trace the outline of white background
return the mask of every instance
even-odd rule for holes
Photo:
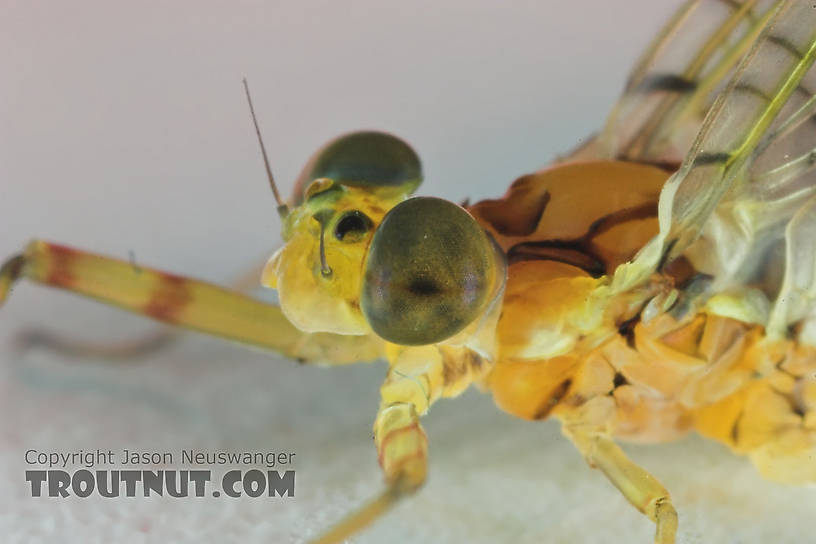
[[[330,137],[357,128],[385,128],[411,141],[424,161],[426,181],[419,192],[457,200],[498,196],[516,176],[537,169],[600,126],[637,55],[673,8],[673,2],[544,1],[294,2],[5,2],[0,22],[0,257],[18,251],[31,237],[41,237],[222,283],[278,247],[278,222],[244,100],[240,78],[248,76],[274,169],[285,194],[310,153]],[[93,340],[124,338],[155,328],[151,323],[70,295],[22,283],[0,312],[0,463],[0,533],[5,541],[68,540],[87,542],[183,540],[297,542],[311,536],[378,491],[381,479],[369,433],[384,367],[310,368],[192,334],[170,349],[127,365],[68,359],[38,350],[22,355],[13,350],[12,336],[34,324]],[[471,392],[458,400],[440,402],[426,419],[431,455],[429,484],[355,542],[649,542],[654,528],[597,473],[590,470],[552,423],[529,424],[499,413],[488,396]],[[253,449],[296,452],[296,499],[31,499],[23,479],[23,454],[27,448],[61,451],[126,448],[162,451],[196,447],[234,451]],[[678,444],[626,448],[671,489],[680,514],[680,542],[802,542],[810,536],[816,491],[764,483],[749,464],[716,445],[695,437]]]

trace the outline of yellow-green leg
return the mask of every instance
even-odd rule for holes
[[[311,544],[332,544],[341,542],[375,521],[401,499],[414,493],[424,484],[427,475],[428,453],[427,439],[418,419],[441,394],[443,389],[442,362],[439,352],[433,347],[405,348],[393,359],[387,380],[381,388],[381,404],[374,422],[374,440],[378,455],[378,460],[384,475],[386,489],[382,494],[360,509],[348,516],[329,531]]]
[[[629,459],[617,444],[605,434],[578,428],[565,427],[564,432],[572,441],[592,467],[600,469],[630,503],[647,516],[656,524],[655,544],[674,544],[678,521],[677,514],[673,506],[668,492],[656,478]]]
[[[295,359],[337,364],[374,360],[382,355],[383,342],[374,336],[347,336],[324,333],[304,333],[291,324],[276,305],[257,301],[245,295],[204,282],[132,264],[126,261],[118,260],[35,239],[28,245],[23,253],[8,260],[0,269],[0,304],[4,300],[13,282],[19,278],[26,278],[36,282],[78,293],[160,321],[238,342],[272,350]]]
[[[183,329],[169,326],[160,326],[155,330],[135,338],[113,342],[107,341],[99,342],[69,337],[41,328],[27,328],[19,332],[15,337],[17,347],[22,351],[34,348],[44,348],[58,353],[63,356],[86,359],[90,358],[103,359],[107,362],[124,362],[155,353],[179,340],[183,335]],[[246,293],[259,285],[259,279],[266,261],[253,267],[228,285],[231,290]]]

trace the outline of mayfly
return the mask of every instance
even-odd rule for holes
[[[287,201],[280,196],[264,151],[263,158],[281,219],[284,244],[263,269],[262,284],[278,290],[279,305],[268,304],[213,285],[36,239],[0,268],[0,301],[18,277],[77,292],[165,322],[278,352],[304,362],[336,364],[385,358],[390,364],[374,423],[374,440],[386,485],[383,493],[323,535],[319,542],[338,542],[369,524],[399,500],[417,491],[426,479],[428,443],[419,421],[439,398],[457,396],[472,384],[489,391],[500,408],[523,419],[557,418],[580,454],[656,525],[656,543],[674,542],[678,518],[667,489],[626,456],[615,440],[667,441],[693,429],[747,456],[765,477],[787,483],[816,482],[816,139],[812,125],[816,117],[816,9],[810,1],[689,1],[671,18],[635,66],[623,94],[600,133],[550,167],[515,181],[503,197],[460,206],[437,198],[410,197],[422,181],[421,161],[405,142],[384,132],[355,132],[328,143],[309,160]]]

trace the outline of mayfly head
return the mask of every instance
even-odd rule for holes
[[[330,142],[313,155],[300,175],[289,203],[281,200],[271,172],[253,110],[253,117],[268,176],[281,215],[284,246],[272,257],[263,271],[262,284],[278,290],[280,306],[287,319],[303,331],[345,334],[365,334],[373,332],[389,342],[405,345],[431,344],[448,339],[473,323],[500,289],[504,279],[503,255],[474,218],[461,207],[438,198],[407,198],[422,182],[421,164],[414,150],[400,138],[374,130],[349,133]]]
[[[301,330],[313,332],[332,332],[342,334],[365,334],[372,331],[361,309],[360,298],[363,267],[374,233],[388,211],[409,196],[422,180],[420,160],[410,146],[398,138],[382,132],[367,131],[352,133],[335,139],[322,148],[310,159],[299,178],[283,220],[282,233],[285,244],[270,260],[263,274],[262,284],[278,289],[281,307],[287,318]]]
[[[424,197],[408,198],[422,180],[420,161],[409,145],[394,136],[379,132],[355,132],[330,142],[312,157],[298,180],[283,226],[284,247],[270,259],[262,279],[264,285],[278,289],[281,308],[289,320],[303,331],[360,334],[374,333],[390,342],[405,345],[433,344],[451,337],[476,320],[504,280],[503,261],[490,237],[464,208],[441,199]]]

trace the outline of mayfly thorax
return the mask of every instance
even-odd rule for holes
[[[580,454],[656,525],[656,543],[674,543],[678,517],[667,489],[623,452],[615,439],[649,442],[672,440],[694,430],[748,456],[766,478],[787,483],[816,482],[816,192],[814,154],[816,11],[808,2],[746,0],[742,2],[691,1],[683,4],[638,62],[602,131],[549,167],[515,180],[502,198],[458,205],[436,197],[414,196],[424,176],[417,153],[399,137],[380,131],[351,132],[327,143],[308,160],[288,200],[281,197],[261,142],[263,157],[281,221],[283,244],[263,268],[262,285],[278,290],[278,306],[203,282],[150,269],[37,239],[0,268],[0,300],[18,277],[74,291],[158,320],[281,353],[299,361],[332,365],[386,358],[389,364],[372,433],[386,484],[384,492],[317,541],[338,543],[420,488],[426,479],[429,444],[419,420],[439,398],[457,396],[473,384],[490,393],[502,410],[529,421],[556,417]]]

